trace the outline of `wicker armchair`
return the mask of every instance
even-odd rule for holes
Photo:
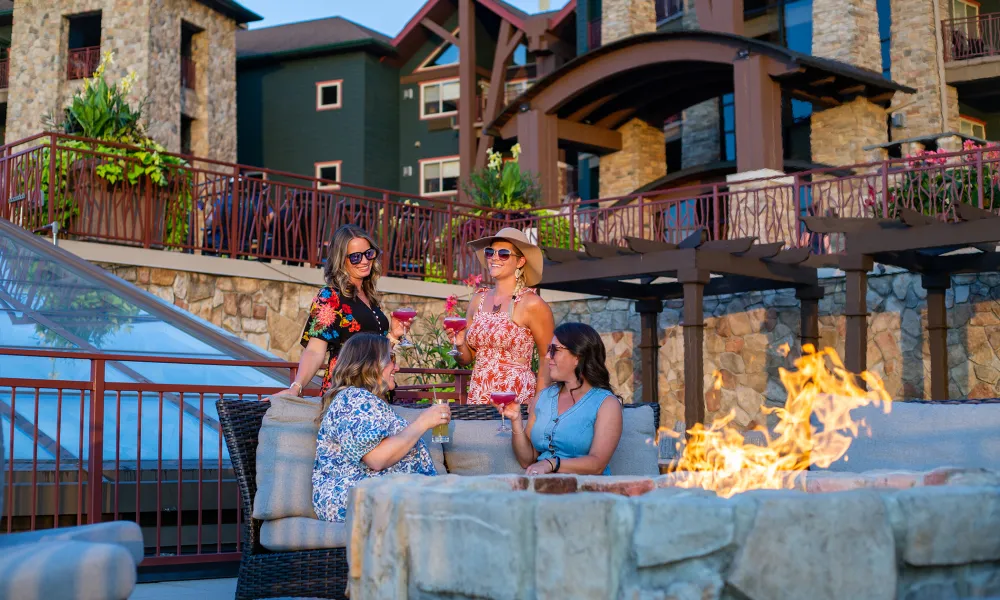
[[[264,415],[269,406],[269,402],[221,399],[216,404],[223,432],[239,487],[241,500],[241,518],[243,523],[242,556],[235,600],[282,597],[304,597],[344,599],[348,578],[347,549],[343,548],[282,552],[273,552],[260,545],[261,520],[252,519],[254,498],[256,494],[256,456],[259,432]],[[500,416],[492,405],[453,405],[452,414],[454,420],[496,420]],[[654,417],[654,429],[659,427],[659,404],[650,404]],[[527,406],[522,406],[523,415],[527,416]],[[626,405],[627,408],[646,405]]]

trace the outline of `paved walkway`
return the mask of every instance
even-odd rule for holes
[[[226,600],[234,597],[236,588],[236,578],[222,579],[196,580],[138,584],[129,600]]]

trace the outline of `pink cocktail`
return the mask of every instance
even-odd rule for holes
[[[491,392],[490,397],[490,402],[497,406],[501,414],[501,425],[497,432],[511,431],[511,429],[505,426],[505,420],[503,412],[507,405],[513,403],[517,402],[517,394],[512,392]]]
[[[467,319],[463,317],[453,316],[447,316],[443,321],[444,328],[452,332],[457,333],[467,328]],[[452,356],[459,356],[460,352],[457,347],[457,344],[453,342],[453,348],[447,353]]]
[[[417,312],[415,308],[406,306],[396,309],[391,313],[394,318],[401,322],[406,330],[403,337],[400,341],[398,345],[405,348],[413,347],[412,343],[408,338],[407,334],[411,323],[417,315]]]

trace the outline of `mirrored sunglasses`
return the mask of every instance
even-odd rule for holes
[[[379,255],[379,251],[374,248],[370,248],[363,252],[359,252],[351,253],[347,255],[350,264],[355,265],[359,264],[362,260],[362,258],[372,261],[376,259]]]

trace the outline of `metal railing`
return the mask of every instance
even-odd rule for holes
[[[488,210],[448,199],[424,197],[190,157],[186,165],[168,168],[162,183],[124,177],[112,183],[99,174],[113,161],[128,170],[139,166],[138,159],[101,154],[79,138],[47,134],[0,148],[0,216],[34,232],[58,220],[61,234],[78,239],[240,259],[277,260],[293,265],[322,265],[325,261],[332,232],[343,223],[356,223],[371,233],[383,250],[383,270],[388,275],[454,283],[483,270],[466,244],[506,226],[522,228],[538,245],[580,250],[587,241],[620,246],[628,236],[676,243],[700,226],[714,239],[752,237],[793,246],[822,244],[803,229],[799,218],[810,215],[893,216],[901,206],[929,214],[949,213],[957,202],[998,210],[998,152],[993,148],[968,148],[962,151],[795,173],[782,177],[729,184],[719,183],[661,190],[524,211]]]
[[[73,49],[69,49],[67,60],[67,79],[72,80],[82,79],[92,76],[97,69],[101,60],[101,48],[98,46]]]
[[[180,71],[181,83],[183,88],[192,90],[196,89],[196,63],[192,57],[188,56],[181,56],[180,65]]]
[[[10,62],[10,58],[9,49],[4,49],[0,55],[0,89],[5,89],[9,88]]]
[[[949,19],[943,20],[942,27],[944,58],[946,62],[957,61],[990,56],[1000,56],[1000,13],[988,13],[972,17]]]
[[[238,560],[241,549],[241,517],[238,491],[214,404],[221,397],[260,400],[278,388],[124,382],[112,375],[119,364],[168,363],[232,369],[242,367],[284,370],[293,378],[298,365],[283,362],[200,359],[0,348],[0,358],[14,356],[89,361],[88,380],[60,380],[0,377],[0,424],[3,428],[6,488],[0,530],[7,533],[119,520],[137,521],[143,531],[146,553],[143,566]],[[402,369],[401,375],[433,375],[440,379],[456,379],[455,383],[412,385],[400,393],[398,400],[411,401],[436,395],[464,403],[469,372]],[[455,392],[431,392],[445,385],[457,387]]]

